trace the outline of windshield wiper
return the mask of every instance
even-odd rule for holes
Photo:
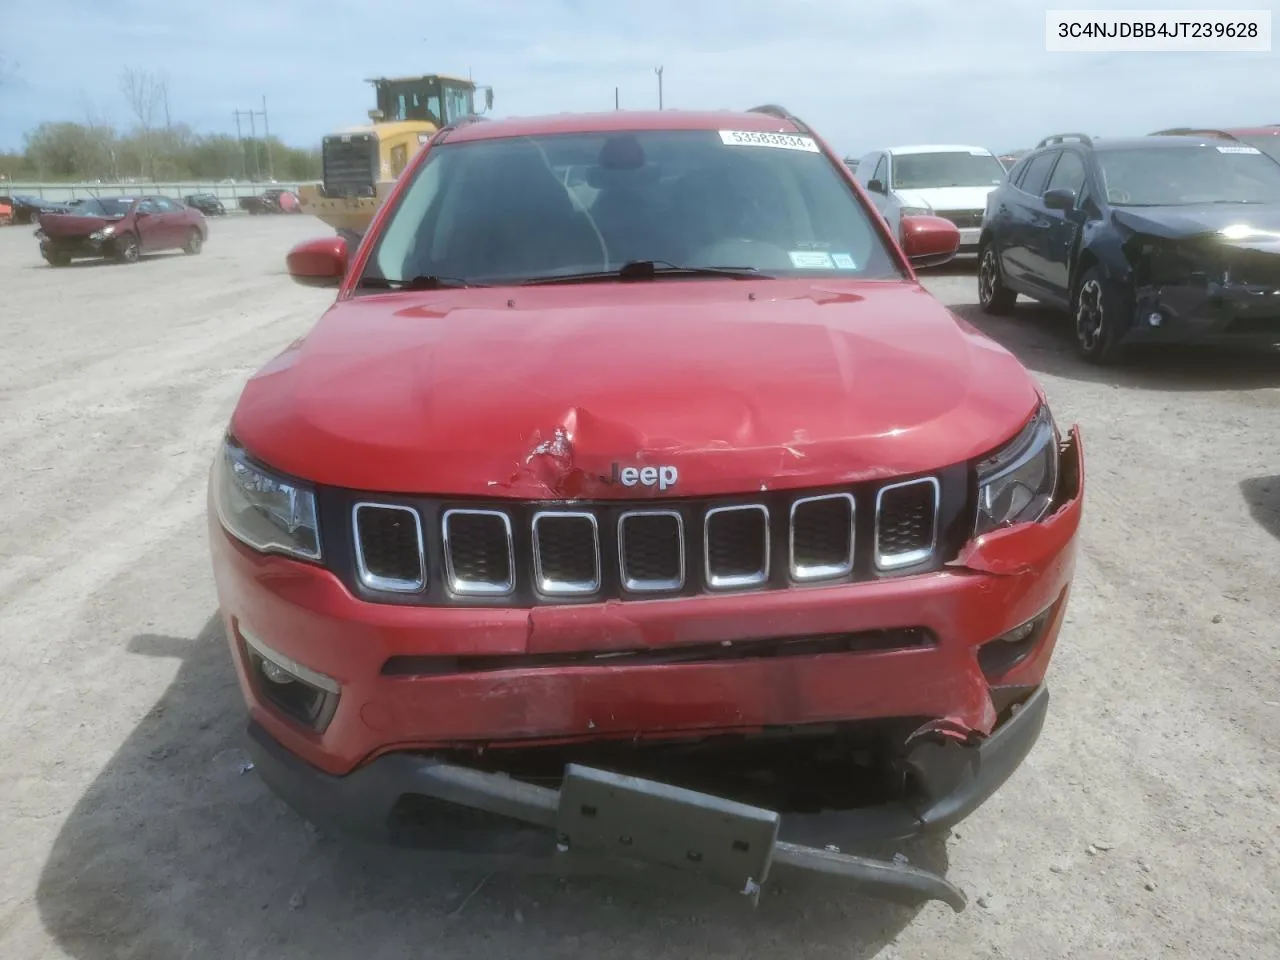
[[[616,279],[627,280],[652,280],[665,277],[713,276],[737,279],[771,279],[770,275],[760,272],[758,268],[747,266],[726,266],[684,267],[660,260],[634,260],[623,264],[619,269],[610,271],[595,271],[533,278],[523,281],[521,285],[536,285],[587,282]]]
[[[357,288],[371,289],[414,290],[427,290],[461,288],[484,286],[484,284],[473,283],[462,278],[433,275],[418,275],[407,279],[390,279],[372,276],[361,277],[357,284]]]

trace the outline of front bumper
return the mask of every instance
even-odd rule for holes
[[[844,861],[821,856],[829,843],[846,849],[909,838],[954,824],[983,802],[1014,770],[1037,740],[1047,706],[1046,672],[1065,614],[1083,502],[1083,449],[1075,428],[1060,449],[1062,485],[1054,511],[1039,523],[1017,525],[972,542],[944,568],[934,573],[823,587],[524,609],[401,606],[360,601],[327,569],[253,552],[225,534],[210,510],[210,542],[221,610],[239,681],[249,707],[255,761],[269,784],[307,817],[359,834],[379,836],[396,801],[414,793],[490,810],[486,797],[498,782],[473,769],[458,774],[479,785],[475,796],[441,796],[436,788],[444,757],[516,756],[551,744],[577,751],[587,745],[708,740],[907,720],[928,734],[902,743],[917,789],[881,806],[847,805],[832,813],[783,813],[777,837],[786,844],[812,843],[814,850],[779,856],[821,861],[840,873],[857,872]],[[913,647],[656,663],[548,664],[534,656],[588,650],[685,651],[746,641],[909,630],[924,630],[934,641]],[[332,688],[322,719],[305,722],[287,717],[264,693],[257,654],[266,648],[281,666]],[[390,663],[424,656],[514,658],[499,669],[460,668],[439,673],[388,670]],[[1013,658],[987,657],[1014,629],[1035,619],[1040,625]],[[541,793],[536,816],[525,806],[504,812],[545,832],[550,795]]]
[[[67,239],[56,239],[45,236],[38,237],[42,255],[59,254],[75,259],[99,258],[105,256],[110,252],[109,241],[91,239],[87,237]]]
[[[1280,344],[1280,290],[1267,285],[1243,284],[1200,283],[1151,285],[1137,288],[1133,320],[1122,341],[1130,343],[1172,343],[1201,345],[1260,344]],[[1158,324],[1151,322],[1154,316],[1159,318]]]
[[[835,843],[882,842],[945,830],[972,812],[1002,785],[1030,752],[1043,727],[1049,703],[1048,689],[1042,685],[980,745],[965,748],[965,761],[959,765],[935,753],[931,772],[948,785],[922,810],[902,805],[800,816],[784,815],[638,779],[572,766],[560,791],[450,764],[428,755],[405,752],[386,754],[346,776],[332,776],[300,760],[255,722],[249,725],[249,747],[257,771],[270,788],[306,819],[328,831],[371,841],[388,840],[393,810],[406,794],[443,802],[440,812],[475,810],[503,819],[506,829],[469,832],[462,817],[457,828],[448,830],[453,852],[462,854],[540,856],[582,862],[609,856],[684,870],[752,895],[759,893],[773,866],[822,873],[847,881],[866,894],[909,902],[940,900],[961,911],[966,903],[962,892],[942,877],[898,860],[882,861],[841,852]]]

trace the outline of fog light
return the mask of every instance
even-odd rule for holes
[[[287,684],[293,682],[294,678],[287,670],[270,660],[264,660],[262,666],[263,675],[270,681],[277,684]]]
[[[988,680],[996,679],[1006,673],[1032,653],[1039,642],[1057,604],[1055,603],[1035,617],[1015,627],[981,646],[978,651],[979,665]]]
[[[1163,319],[1162,315],[1158,312],[1152,312],[1148,318],[1149,325],[1154,328],[1162,326]]]
[[[237,630],[245,645],[250,676],[259,697],[275,709],[314,730],[323,731],[332,719],[339,701],[340,687],[336,680],[309,668],[270,648],[259,638],[242,627]]]

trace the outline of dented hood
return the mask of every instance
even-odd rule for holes
[[[87,236],[123,218],[117,217],[81,216],[73,214],[43,214],[40,218],[40,227],[48,236],[61,238]]]
[[[458,290],[371,296],[336,302],[307,337],[291,346],[248,382],[231,428],[252,453],[279,470],[324,484],[374,491],[501,497],[592,497],[687,496],[840,483],[925,471],[980,455],[1015,434],[1038,402],[1037,387],[1011,354],[955,317],[921,287],[904,282],[672,281],[668,282]],[[668,489],[618,484],[612,475],[629,466],[675,467],[679,480]]]
[[[1243,232],[1242,228],[1248,228],[1260,234],[1280,234],[1280,205],[1231,203],[1225,204],[1190,205],[1116,208],[1112,215],[1116,222],[1134,231],[1159,238],[1173,240],[1216,234],[1223,230]]]

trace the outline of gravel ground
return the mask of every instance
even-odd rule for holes
[[[311,833],[241,767],[242,706],[217,622],[204,533],[204,480],[216,443],[245,377],[313,322],[330,295],[290,284],[282,267],[288,245],[325,228],[303,217],[215,221],[203,256],[154,256],[135,266],[44,267],[28,228],[0,229],[0,865],[0,956],[7,958],[329,958],[579,956],[615,960],[664,957],[1035,958],[1280,957],[1280,600],[1274,572],[1280,557],[1280,359],[1187,352],[1154,357],[1127,371],[1100,373],[1074,361],[1061,321],[1027,303],[1014,318],[995,322],[977,312],[972,265],[961,264],[926,278],[941,299],[1015,351],[1045,384],[1060,420],[1082,424],[1088,467],[1087,511],[1076,585],[1051,677],[1055,697],[1044,736],[1022,771],[948,840],[911,852],[912,859],[946,870],[973,898],[960,917],[937,903],[913,911],[797,881],[765,896],[754,915],[732,895],[647,887],[623,880],[476,875],[399,852],[350,848]]]

